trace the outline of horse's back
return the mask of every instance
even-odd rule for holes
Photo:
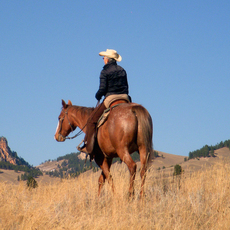
[[[99,127],[98,138],[99,144],[102,149],[106,149],[113,152],[116,152],[116,149],[120,147],[121,148],[125,146],[123,145],[126,145],[130,148],[135,151],[137,150],[137,144],[138,124],[136,115],[133,108],[138,107],[142,107],[141,105],[133,103],[124,103],[111,109],[111,111],[107,121],[106,122],[100,129]]]
[[[135,125],[137,122],[137,120],[135,114],[132,109],[134,104],[132,103],[128,103],[126,104],[122,104],[116,107],[114,107],[110,113],[107,124],[108,128],[111,131],[109,132],[113,132],[117,129],[123,130],[123,131],[127,130],[125,131],[131,130],[129,131],[134,131],[136,127]]]

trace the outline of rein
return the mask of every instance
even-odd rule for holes
[[[80,130],[77,134],[72,137],[67,137],[69,136],[64,137],[60,132],[61,132],[62,125],[63,119],[64,121],[65,116],[59,121],[61,122],[60,125],[59,133],[58,133],[64,140],[69,139],[73,139],[82,134],[83,133],[83,129],[86,127],[87,123],[84,125],[82,129],[80,129]],[[64,113],[66,114],[68,122],[71,128],[71,132],[72,132],[76,129],[74,128],[73,128],[69,120],[68,115],[68,109],[71,107],[68,107],[66,111]]]
[[[82,134],[83,132],[84,127],[85,129],[86,123],[83,128],[75,135],[72,137],[67,137],[69,136],[63,138],[67,139],[73,139]]]

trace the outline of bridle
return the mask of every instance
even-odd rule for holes
[[[86,123],[83,127],[75,136],[71,137],[66,136],[65,138],[61,133],[60,134],[62,128],[62,124],[64,120],[66,114],[67,119],[69,124],[71,128],[71,132],[72,132],[77,128],[73,127],[72,126],[69,120],[68,115],[68,111],[70,107],[68,107],[66,111],[63,111],[63,109],[62,110],[64,113],[65,115],[60,120],[59,118],[59,128],[60,126],[59,130],[58,135],[62,137],[64,140],[69,139],[73,139],[82,134],[83,132],[83,130],[87,124]]]

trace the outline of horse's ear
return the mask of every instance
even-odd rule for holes
[[[68,105],[72,106],[72,103],[69,99],[68,101]]]
[[[67,106],[64,100],[62,98],[62,105],[64,109],[67,107]]]

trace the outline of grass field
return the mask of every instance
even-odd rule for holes
[[[110,187],[106,182],[100,198],[97,197],[97,181],[100,172],[83,174],[76,179],[68,179],[51,183],[38,183],[38,188],[29,190],[24,181],[17,184],[11,184],[0,181],[0,229],[6,230],[51,229],[143,229],[229,229],[230,223],[230,163],[225,161],[213,165],[205,170],[199,171],[192,173],[186,173],[177,177],[172,177],[172,170],[158,170],[151,168],[147,175],[145,187],[145,196],[143,200],[139,200],[140,182],[140,178],[138,174],[135,183],[136,194],[132,200],[127,199],[129,175],[127,168],[124,164],[117,164],[113,165],[111,170],[116,188],[116,193],[112,194]]]

